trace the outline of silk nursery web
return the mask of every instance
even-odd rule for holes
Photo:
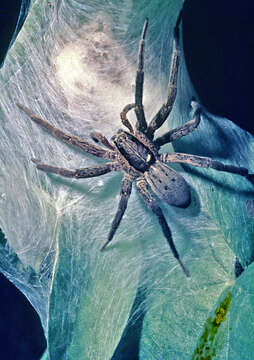
[[[103,133],[109,140],[121,126],[120,113],[125,105],[134,101],[138,45],[145,17],[150,18],[146,40],[145,55],[144,107],[148,119],[152,118],[165,100],[168,78],[174,25],[182,2],[126,1],[34,1],[25,24],[0,73],[1,96],[0,101],[0,225],[8,241],[2,244],[0,256],[0,269],[28,298],[39,314],[48,340],[48,357],[54,359],[121,359],[121,349],[131,326],[137,330],[139,359],[164,359],[169,356],[175,359],[187,360],[194,351],[204,323],[224,292],[231,291],[235,283],[234,271],[235,257],[239,258],[243,266],[251,262],[253,220],[245,205],[253,199],[253,185],[238,175],[174,166],[191,186],[192,203],[186,210],[162,205],[182,260],[190,272],[192,278],[186,279],[170,250],[157,221],[143,203],[134,186],[125,215],[110,246],[101,254],[99,249],[105,241],[119,201],[121,173],[110,173],[99,177],[81,180],[63,178],[37,171],[30,158],[40,159],[44,163],[71,169],[82,168],[99,164],[103,161],[69,146],[56,139],[30,120],[17,106],[17,102],[24,105],[56,127],[91,142],[90,133],[96,131]],[[213,117],[203,110],[199,130],[175,145],[175,150],[205,156],[212,156],[219,160],[253,170],[253,159],[250,155],[254,139],[226,120]],[[195,93],[190,83],[183,59],[181,56],[178,95],[170,118],[159,131],[159,135],[190,120],[190,102]],[[135,113],[129,112],[127,117],[134,125]],[[167,144],[161,151],[169,152],[174,149]],[[250,294],[248,281],[244,291]],[[231,334],[225,324],[225,334]]]

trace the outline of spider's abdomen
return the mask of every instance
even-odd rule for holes
[[[145,177],[152,189],[159,198],[164,201],[168,204],[173,206],[185,208],[189,205],[191,200],[190,189],[189,185],[181,175],[169,167],[158,160],[154,164],[150,166],[149,170],[145,172]]]

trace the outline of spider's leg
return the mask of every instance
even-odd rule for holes
[[[112,150],[114,150],[114,148],[110,143],[106,137],[100,133],[96,132],[92,132],[90,135],[92,139],[96,142],[100,142],[101,143],[109,149]]]
[[[182,10],[179,14],[174,31],[173,48],[171,60],[169,79],[168,85],[167,96],[166,102],[162,106],[154,117],[149,124],[146,132],[148,137],[152,139],[155,131],[161,127],[166,120],[172,109],[176,98],[177,90],[177,78],[179,66],[180,58],[179,32],[179,26],[181,18]]]
[[[148,19],[146,19],[144,24],[140,42],[139,44],[138,59],[138,64],[136,76],[135,95],[135,111],[137,119],[137,123],[136,126],[137,130],[144,132],[147,128],[147,125],[144,112],[143,103],[143,94],[144,72],[144,52],[145,38],[147,30],[148,23]]]
[[[67,143],[79,148],[84,151],[93,155],[107,159],[114,160],[116,154],[112,151],[107,150],[86,141],[76,136],[67,134],[63,132],[63,131],[52,125],[48,122],[32,112],[32,111],[23,105],[17,103],[17,106],[27,114],[33,121],[47,130],[55,137]]]
[[[180,258],[177,250],[173,241],[171,231],[163,214],[163,213],[156,200],[151,193],[148,188],[148,186],[144,178],[143,177],[139,178],[138,178],[136,182],[137,188],[141,195],[147,206],[151,208],[154,213],[157,217],[161,227],[164,235],[167,240],[168,243],[174,256],[177,260],[185,274],[188,278],[190,276],[188,271],[183,264]]]
[[[127,207],[128,200],[130,196],[132,188],[132,184],[133,178],[131,177],[127,174],[125,174],[123,179],[122,181],[120,193],[120,200],[116,214],[112,223],[111,226],[107,241],[104,244],[100,249],[101,251],[105,249],[105,248],[110,242],[112,240],[115,233],[120,223],[125,211]]]
[[[198,106],[195,110],[194,116],[193,116],[192,120],[189,121],[183,125],[174,129],[169,131],[160,137],[154,140],[154,144],[159,148],[165,144],[171,142],[172,142],[180,138],[189,134],[197,128],[200,123],[200,109]]]
[[[135,108],[135,104],[129,104],[125,106],[120,114],[120,117],[123,125],[127,127],[131,133],[135,133],[134,132],[133,128],[131,124],[127,118],[127,113],[133,108]]]
[[[165,153],[160,156],[160,160],[165,163],[169,162],[174,163],[182,163],[190,165],[197,167],[210,168],[220,171],[228,172],[240,175],[245,177],[252,180],[253,174],[250,174],[248,169],[243,167],[232,165],[225,164],[221,162],[208,157],[205,157],[182,153],[175,153],[169,154]]]
[[[118,170],[119,165],[115,162],[111,162],[85,168],[70,170],[63,168],[53,166],[41,163],[40,160],[35,159],[31,159],[36,165],[37,169],[42,170],[48,173],[52,173],[60,175],[64,177],[75,178],[87,178],[94,177],[106,174],[107,173],[113,171]]]

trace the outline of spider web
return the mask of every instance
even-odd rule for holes
[[[182,2],[126,1],[59,1],[51,4],[47,1],[35,1],[25,25],[7,59],[0,76],[1,91],[0,166],[0,225],[9,241],[1,245],[1,270],[28,298],[39,314],[48,340],[48,348],[50,359],[110,359],[135,358],[135,350],[140,359],[190,359],[202,333],[203,325],[219,298],[226,290],[231,291],[234,284],[234,263],[236,254],[244,266],[252,261],[253,220],[245,204],[253,199],[253,188],[245,180],[233,175],[176,167],[191,185],[192,205],[187,209],[163,208],[182,259],[192,276],[191,281],[186,280],[170,251],[156,221],[133,189],[128,208],[111,246],[102,255],[98,250],[105,240],[118,203],[121,174],[112,173],[96,178],[76,181],[45,174],[36,170],[29,158],[39,158],[45,163],[72,169],[98,164],[101,160],[80,152],[55,139],[30,121],[15,105],[16,100],[63,130],[90,140],[89,133],[95,129],[110,138],[120,126],[119,113],[126,104],[133,102],[136,58],[139,38],[145,16],[150,18],[145,54],[145,86],[144,103],[147,119],[151,118],[165,100],[172,30]],[[176,150],[215,158],[254,169],[250,159],[252,138],[225,119],[215,118],[204,112],[199,130],[175,145]],[[176,127],[188,120],[190,116],[189,102],[194,94],[182,60],[178,97],[170,121],[170,127]],[[225,325],[221,339],[221,359],[225,359],[225,353],[230,354],[230,332]],[[246,344],[246,360],[251,359],[251,344]],[[243,287],[247,295],[251,293],[247,279]],[[163,151],[172,151],[171,146],[164,146]],[[230,359],[238,359],[233,351]]]

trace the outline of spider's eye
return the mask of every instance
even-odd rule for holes
[[[126,139],[125,135],[121,135],[120,137],[119,135],[117,142],[119,143],[117,144],[122,144]]]

